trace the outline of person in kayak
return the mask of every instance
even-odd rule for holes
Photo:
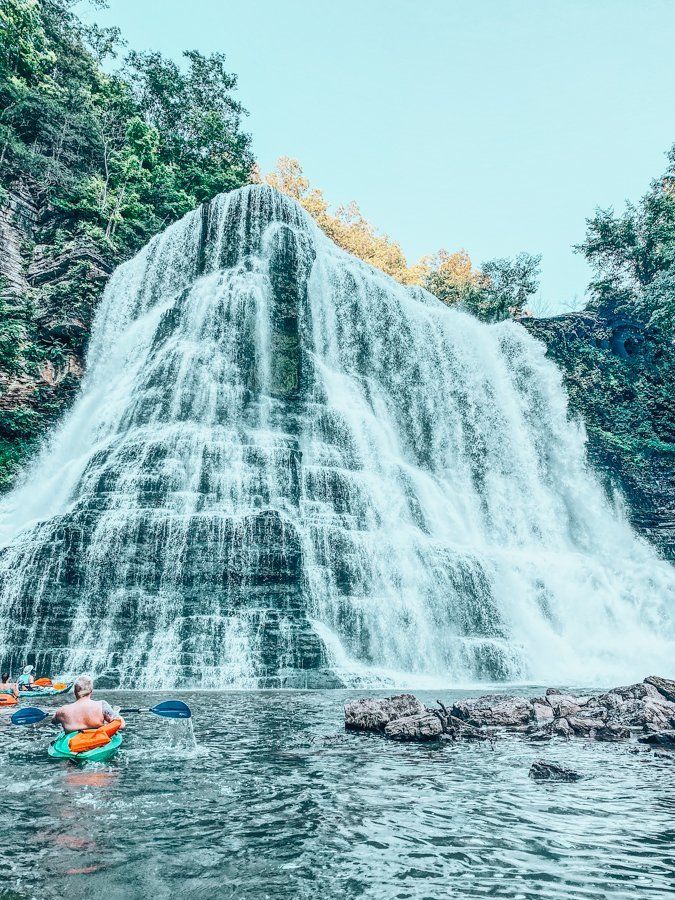
[[[99,728],[106,723],[119,719],[123,724],[119,727],[125,728],[125,721],[120,715],[115,713],[111,706],[105,701],[93,701],[93,680],[87,675],[80,675],[74,683],[75,702],[59,707],[51,721],[55,724],[60,724],[66,733]]]
[[[24,690],[28,690],[33,686],[35,679],[33,673],[35,668],[31,665],[26,665],[23,670],[17,681],[19,691]]]
[[[0,683],[0,693],[8,694],[16,698],[19,698],[19,692],[16,684],[10,681],[10,674],[7,672],[2,673],[2,679]]]

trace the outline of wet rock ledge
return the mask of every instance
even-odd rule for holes
[[[397,741],[484,740],[492,741],[504,732],[514,732],[533,742],[547,741],[557,738],[582,738],[600,741],[623,741],[633,738],[650,746],[675,749],[675,681],[652,675],[640,683],[616,688],[597,695],[576,695],[549,688],[543,697],[530,698],[497,694],[444,703],[437,699],[437,707],[428,707],[410,693],[382,699],[372,698],[352,700],[345,705],[345,728],[355,731],[383,733],[386,738]]]

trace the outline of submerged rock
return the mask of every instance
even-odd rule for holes
[[[395,719],[387,724],[384,730],[386,738],[403,742],[412,741],[430,741],[438,739],[444,731],[439,717],[430,712],[422,715],[414,715]]]
[[[549,741],[552,739],[553,735],[552,729],[550,725],[546,725],[533,730],[528,733],[528,739],[531,741]]]
[[[366,698],[349,701],[344,706],[345,728],[362,731],[384,731],[387,724],[395,720],[408,717],[423,716],[427,713],[427,709],[417,698],[410,694],[402,694],[386,698]]]
[[[549,781],[572,782],[579,780],[582,776],[574,770],[565,768],[557,764],[544,761],[545,760],[538,760],[533,762],[529,771],[529,776],[535,780],[540,781]]]
[[[675,748],[675,730],[652,733],[638,738],[640,743],[671,748]]]

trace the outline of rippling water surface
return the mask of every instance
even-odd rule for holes
[[[478,744],[398,745],[378,737],[344,733],[342,706],[351,693],[335,691],[320,693],[203,693],[181,695],[194,709],[194,739],[185,723],[169,723],[148,715],[130,715],[124,748],[110,765],[81,767],[49,760],[45,753],[53,729],[1,729],[0,762],[3,783],[0,822],[0,898],[152,898],[475,897],[542,898],[663,897],[675,894],[675,762],[623,746],[582,741],[535,746],[517,737],[501,739],[493,749]],[[576,784],[536,784],[527,777],[530,763],[541,756],[575,768],[586,776]],[[165,696],[109,692],[105,696],[118,705],[152,705]],[[431,704],[435,695],[419,695]]]

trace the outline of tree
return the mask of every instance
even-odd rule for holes
[[[533,255],[522,251],[512,260],[502,258],[488,261],[483,266],[484,286],[477,307],[481,317],[489,321],[496,321],[521,315],[529,298],[535,294],[538,289],[540,271],[541,255]]]
[[[595,277],[590,286],[591,304],[597,307],[605,303],[643,319],[647,324],[662,329],[672,329],[675,324],[675,207],[675,144],[667,154],[668,164],[665,174],[653,181],[648,192],[638,204],[627,203],[622,214],[616,215],[612,209],[598,209],[593,217],[587,220],[587,231],[585,241],[576,247],[577,251],[582,252],[595,271]]]
[[[433,257],[424,260],[429,270],[423,280],[424,287],[449,306],[460,305],[473,308],[485,285],[485,278],[482,272],[474,268],[468,253],[464,250],[451,253],[442,249]]]
[[[277,159],[275,170],[262,177],[256,169],[253,179],[269,184],[299,202],[332,241],[350,253],[390,275],[405,285],[421,285],[449,306],[458,305],[487,321],[494,321],[521,313],[528,298],[537,290],[540,258],[522,252],[515,260],[495,260],[487,264],[482,271],[474,267],[466,250],[452,252],[442,249],[432,256],[426,256],[410,266],[399,244],[384,234],[379,233],[363,215],[355,202],[339,207],[333,215],[322,191],[311,186],[298,161],[287,157]]]
[[[51,256],[60,277],[33,285],[20,296],[8,284],[0,285],[0,394],[21,379],[22,390],[0,408],[0,486],[8,483],[21,460],[68,401],[77,379],[68,375],[45,398],[43,373],[51,366],[70,373],[79,370],[83,360],[88,325],[103,287],[105,271],[135,252],[165,226],[216,193],[248,184],[253,170],[249,136],[240,129],[244,111],[234,96],[236,77],[226,71],[223,54],[205,56],[195,51],[187,51],[183,67],[156,54],[131,54],[122,70],[109,74],[101,63],[115,57],[121,46],[119,30],[84,25],[73,12],[78,0],[0,0],[0,205],[13,190],[28,194],[40,213],[34,236],[43,260]],[[79,327],[65,330],[48,326],[49,319],[78,321]],[[38,320],[38,310],[56,312]],[[29,264],[31,248],[26,246],[24,264]]]
[[[197,51],[186,51],[183,55],[189,64],[183,72],[174,61],[163,58],[160,53],[129,53],[124,72],[146,124],[154,128],[159,136],[158,161],[175,167],[176,187],[195,199],[195,205],[221,192],[230,190],[248,181],[253,167],[253,158],[250,151],[251,137],[240,130],[240,120],[245,111],[233,95],[238,79],[225,69],[225,54],[217,53],[205,56]]]

